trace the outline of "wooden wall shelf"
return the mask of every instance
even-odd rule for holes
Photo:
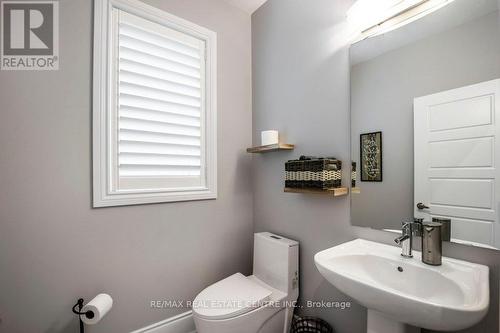
[[[357,194],[361,193],[360,188],[358,187],[352,187],[351,189],[351,193],[353,193]]]
[[[296,147],[292,144],[279,143],[279,144],[260,146],[255,147],[247,148],[247,152],[250,153],[263,153],[276,151],[285,150],[292,150]]]
[[[346,187],[341,187],[339,188],[321,190],[323,189],[315,189],[293,188],[286,188],[285,187],[284,192],[289,193],[301,193],[318,194],[327,195],[335,197],[345,196],[349,194],[349,189]]]

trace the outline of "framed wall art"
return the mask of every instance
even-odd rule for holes
[[[383,177],[382,160],[382,132],[365,133],[360,135],[360,165],[361,181],[372,182],[382,182]]]

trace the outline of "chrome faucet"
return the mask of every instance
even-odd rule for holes
[[[416,218],[412,221],[402,221],[402,235],[395,239],[396,244],[401,245],[402,251],[401,256],[408,258],[412,258],[413,256],[412,254],[413,236],[420,236],[422,229],[422,219],[416,219]]]

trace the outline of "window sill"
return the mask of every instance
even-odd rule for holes
[[[111,194],[101,197],[94,195],[93,207],[95,208],[116,206],[139,205],[144,204],[163,203],[182,202],[186,201],[209,200],[217,199],[217,191],[203,190],[205,191],[184,191],[176,192],[142,193]]]

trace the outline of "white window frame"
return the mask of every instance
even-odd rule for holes
[[[211,199],[217,199],[217,39],[216,33],[207,29],[136,0],[94,0],[94,57],[93,80],[93,207],[99,207]],[[205,157],[201,172],[204,177],[204,186],[152,190],[146,189],[121,191],[117,189],[112,178],[119,170],[113,170],[116,166],[116,151],[118,142],[113,130],[116,126],[116,121],[112,118],[115,112],[111,112],[115,106],[114,85],[113,78],[114,64],[111,51],[115,42],[116,27],[113,23],[112,13],[115,8],[195,37],[204,41],[206,46],[205,55],[205,88],[204,120],[202,124],[202,147]]]

